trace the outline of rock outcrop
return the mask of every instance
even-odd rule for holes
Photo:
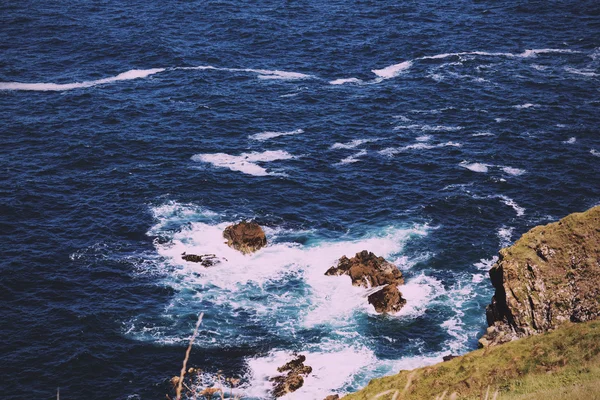
[[[243,222],[226,227],[223,233],[223,237],[227,240],[227,245],[245,254],[248,254],[256,251],[265,246],[267,242],[265,234],[262,228],[255,222],[251,222],[241,221]]]
[[[373,305],[376,311],[382,313],[391,313],[399,311],[406,302],[398,288],[404,281],[402,274],[395,265],[387,261],[382,257],[378,257],[371,252],[365,250],[356,254],[355,257],[349,259],[345,255],[340,259],[337,266],[332,267],[326,271],[325,275],[332,276],[347,275],[351,278],[353,286],[359,286],[368,288],[382,286],[382,289],[368,296],[368,302]]]
[[[277,398],[281,397],[289,393],[291,393],[303,386],[304,382],[303,374],[305,377],[312,372],[312,367],[304,365],[306,358],[304,355],[296,355],[295,358],[281,367],[277,368],[278,372],[282,373],[287,372],[287,374],[274,377],[269,380],[274,383],[273,396]]]
[[[525,234],[513,245],[500,251],[499,258],[489,273],[495,292],[490,305],[486,308],[486,316],[489,327],[483,337],[479,342],[482,347],[498,344],[522,337],[542,333],[553,329],[566,321],[581,322],[600,317],[600,205],[585,212],[572,214],[554,223],[536,227]]]

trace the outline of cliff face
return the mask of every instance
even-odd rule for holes
[[[489,327],[479,344],[483,347],[506,342],[518,338],[544,332],[555,328],[566,321],[581,322],[590,320],[600,317],[600,205],[585,212],[572,214],[555,223],[536,227],[525,234],[512,246],[501,250],[498,261],[490,271],[490,278],[496,290],[491,303],[485,311]]]

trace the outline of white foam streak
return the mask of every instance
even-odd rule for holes
[[[518,54],[519,57],[528,58],[535,57],[540,54],[558,53],[559,54],[576,54],[581,53],[581,52],[568,49],[554,49],[549,48],[545,49],[534,49],[526,50],[522,53]]]
[[[488,171],[488,167],[489,165],[481,163],[469,163],[465,161],[463,161],[458,165],[469,170],[474,171],[472,172],[487,173]]]
[[[461,143],[453,142],[448,142],[436,144],[432,144],[424,142],[419,142],[414,144],[413,144],[402,147],[396,148],[387,148],[379,151],[380,154],[387,156],[393,156],[393,155],[411,150],[425,150],[446,147],[461,147],[462,145]]]
[[[434,132],[445,131],[450,132],[462,130],[464,128],[461,126],[456,126],[434,125],[436,126],[428,125],[424,125],[412,124],[410,125],[401,125],[394,127],[394,130],[420,130],[426,132]]]
[[[330,147],[332,148],[330,149],[352,149],[357,147],[363,144],[380,140],[379,138],[368,138],[364,139],[356,139],[346,143],[336,143]]]
[[[342,79],[337,79],[329,82],[329,84],[334,85],[341,85],[351,83],[356,84],[360,84],[364,82],[360,79],[356,78],[340,78]]]
[[[353,155],[343,159],[339,162],[342,164],[355,163],[361,160],[358,158],[361,157],[367,154],[367,151],[365,150],[361,150],[361,151]]]
[[[519,216],[523,216],[525,213],[526,209],[520,206],[512,199],[507,196],[503,195],[500,195],[499,198],[502,199],[503,203],[511,207],[516,211],[518,217]]]
[[[99,85],[122,81],[132,80],[136,79],[145,78],[151,75],[165,71],[165,68],[154,68],[156,69],[137,70],[137,69],[124,72],[113,77],[90,81],[63,84],[49,83],[33,83],[11,82],[0,82],[0,90],[13,90],[36,91],[64,91],[82,88],[87,88]]]
[[[595,149],[591,149],[590,152],[593,155],[597,157],[600,157],[600,151],[599,151]]]
[[[539,105],[530,103],[524,103],[526,104],[512,106],[515,108],[518,109],[523,109],[534,108],[539,107]]]
[[[383,79],[388,79],[393,78],[399,75],[404,71],[408,70],[412,65],[412,61],[407,61],[400,63],[396,64],[380,69],[371,70],[372,72],[378,76]]]
[[[577,140],[576,137],[572,137],[567,140],[562,142],[565,144],[574,144],[576,141]]]
[[[505,167],[501,167],[504,172],[511,175],[516,176],[518,176],[524,174],[526,171],[522,169],[506,166]]]
[[[588,69],[584,70],[581,70],[570,67],[565,67],[565,71],[574,74],[589,77],[595,77],[600,76],[600,74],[594,71]]]
[[[286,151],[278,150],[276,151],[271,151],[243,153],[238,156],[222,153],[198,154],[192,157],[192,161],[210,163],[216,167],[227,168],[233,171],[238,171],[255,176],[278,175],[283,175],[282,173],[270,172],[255,163],[262,162],[267,162],[281,160],[286,160],[296,158]]]
[[[305,132],[301,129],[296,129],[298,130],[279,132],[270,132],[272,131],[263,132],[249,136],[250,139],[260,141],[265,141],[274,138],[282,136],[287,136],[299,134],[303,133]]]
[[[512,240],[512,236],[514,231],[514,227],[503,227],[499,229],[497,234],[500,240],[500,247],[506,247],[510,246]]]

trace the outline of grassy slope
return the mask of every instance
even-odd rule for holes
[[[474,351],[450,361],[410,371],[401,371],[395,375],[372,380],[367,387],[358,392],[345,396],[344,400],[364,400],[376,398],[382,400],[393,399],[395,389],[399,394],[396,400],[421,399],[433,399],[447,391],[445,399],[449,399],[451,393],[456,392],[459,399],[483,399],[489,385],[491,393],[499,391],[498,399],[510,399],[529,400],[533,399],[556,400],[583,399],[587,400],[600,399],[600,320],[577,324],[567,323],[555,331],[542,335],[530,337],[493,347]],[[392,390],[389,394],[377,397],[380,393]],[[408,380],[412,380],[406,391]]]

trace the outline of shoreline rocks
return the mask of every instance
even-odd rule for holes
[[[488,329],[479,342],[480,348],[503,343],[523,337],[543,333],[553,329],[566,321],[583,322],[600,317],[600,205],[581,213],[571,214],[557,222],[533,228],[510,247],[500,250],[499,258],[488,274],[496,291],[486,310]]]
[[[368,296],[368,302],[373,305],[376,311],[380,313],[392,313],[397,312],[403,307],[406,302],[397,286],[404,284],[404,279],[400,270],[393,264],[367,250],[363,250],[350,259],[345,256],[339,259],[338,265],[330,268],[324,273],[328,276],[335,276],[346,275],[350,276],[353,285],[368,288],[381,286],[382,288]]]
[[[274,377],[269,380],[274,383],[273,394],[274,397],[278,398],[295,391],[303,386],[304,382],[304,376],[308,376],[312,371],[312,367],[304,365],[306,358],[304,355],[295,355],[295,358],[284,365],[276,369],[279,373],[287,372],[287,374]]]
[[[254,252],[267,245],[267,242],[265,234],[262,228],[255,222],[249,222],[244,221],[226,227],[223,233],[223,237],[227,240],[227,245],[245,254],[249,254]]]

